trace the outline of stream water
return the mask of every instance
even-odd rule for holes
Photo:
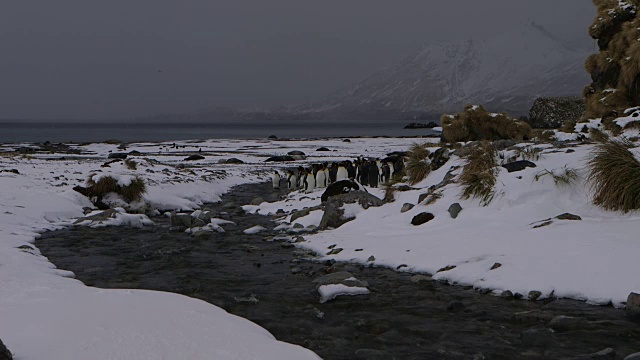
[[[243,230],[259,224],[271,229],[275,226],[270,217],[246,214],[238,207],[259,196],[271,202],[283,195],[268,184],[238,186],[224,197],[221,203],[207,205],[237,224],[224,226],[226,232],[192,235],[181,232],[171,232],[166,218],[155,218],[157,226],[142,228],[113,227],[94,229],[80,226],[46,233],[35,242],[39,249],[59,268],[73,271],[85,284],[102,288],[132,288],[168,291],[202,299],[259,324],[280,340],[307,347],[325,359],[574,359],[583,358],[621,359],[626,355],[640,350],[640,325],[627,320],[623,311],[608,307],[591,306],[578,301],[559,299],[544,301],[530,301],[502,298],[457,286],[452,286],[384,268],[316,261],[308,252],[282,242],[270,241],[274,234],[244,234]],[[342,270],[351,271],[358,279],[368,281],[371,294],[362,296],[343,297],[321,304],[313,279],[328,273]],[[585,319],[550,330],[549,321],[558,314]],[[593,354],[610,347],[614,352]]]

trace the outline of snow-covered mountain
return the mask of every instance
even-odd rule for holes
[[[480,103],[492,110],[523,114],[527,113],[536,97],[543,96],[579,95],[590,80],[583,66],[585,60],[589,53],[567,45],[535,23],[530,23],[486,40],[471,40],[430,44],[411,54],[398,64],[386,68],[368,77],[349,88],[333,95],[326,101],[305,110],[310,111],[356,111],[363,112],[395,111],[440,113],[461,110],[465,104]]]

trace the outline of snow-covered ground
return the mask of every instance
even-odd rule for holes
[[[125,179],[132,175],[141,176],[149,187],[143,201],[147,209],[193,211],[205,202],[214,202],[234,185],[268,180],[271,170],[293,165],[263,162],[270,155],[284,155],[293,149],[307,153],[307,162],[334,161],[362,156],[381,157],[390,152],[406,150],[416,139],[364,138],[344,142],[340,140],[276,141],[244,140],[215,140],[158,144],[144,143],[128,145],[126,151],[109,144],[73,145],[84,154],[45,154],[19,155],[11,151],[26,144],[0,145],[0,201],[0,337],[18,359],[174,359],[178,358],[271,359],[315,359],[317,355],[300,347],[276,341],[266,330],[202,301],[175,294],[137,290],[105,290],[88,287],[73,278],[73,274],[51,264],[32,244],[39,232],[73,223],[91,204],[71,187],[84,184],[89,175],[109,173]],[[356,218],[337,229],[304,236],[306,241],[296,245],[313,249],[326,258],[379,265],[432,274],[434,278],[484,289],[509,290],[526,295],[532,290],[541,291],[542,297],[555,296],[586,300],[591,303],[622,306],[629,292],[640,292],[640,261],[640,244],[636,235],[640,229],[640,213],[606,212],[592,205],[584,167],[592,146],[578,145],[570,152],[545,146],[536,167],[513,173],[500,169],[496,198],[485,208],[475,200],[460,200],[461,189],[454,183],[441,189],[442,197],[429,206],[416,203],[429,186],[439,183],[451,166],[463,164],[455,155],[444,167],[432,173],[411,191],[396,193],[396,201],[376,208],[348,207],[348,214]],[[309,194],[294,192],[283,202],[244,206],[246,211],[268,213],[282,209],[287,212],[320,204],[321,189]],[[545,170],[558,173],[566,167],[576,169],[582,178],[567,186],[556,186],[549,175],[539,176]],[[131,157],[139,164],[134,171],[119,162],[101,168],[110,152],[135,151],[141,152]],[[548,226],[533,228],[541,221],[567,212],[581,216],[582,221],[555,220]],[[142,226],[149,221],[144,216],[121,213],[119,223]],[[319,224],[323,212],[318,210],[294,221],[306,227]],[[421,212],[433,212],[435,219],[421,226],[411,226],[411,218]],[[446,209],[458,201],[464,210],[453,220]],[[238,158],[246,163],[238,165],[217,164],[219,160]],[[184,162],[185,156],[202,153],[206,159]],[[344,250],[336,254],[326,255],[331,244]],[[416,204],[411,211],[400,213],[403,203]],[[382,189],[368,189],[373,194],[382,198]],[[282,219],[284,229],[291,218],[289,214]],[[329,152],[315,151],[328,146]]]
[[[0,144],[0,338],[19,359],[315,359],[315,354],[301,347],[277,341],[265,330],[249,321],[229,314],[217,307],[202,301],[175,294],[138,290],[107,290],[88,287],[73,278],[75,274],[53,266],[32,244],[40,232],[65,226],[84,216],[83,207],[93,206],[85,197],[71,189],[77,185],[83,185],[91,175],[110,174],[124,181],[134,175],[141,176],[149,188],[144,198],[145,206],[162,211],[175,210],[188,211],[196,209],[205,202],[219,201],[221,195],[235,185],[267,180],[272,168],[280,168],[281,164],[265,164],[264,159],[271,155],[283,155],[292,150],[304,150],[314,161],[356,156],[366,151],[373,155],[382,155],[386,152],[405,149],[412,139],[353,139],[351,143],[336,140],[314,141],[270,141],[218,140],[171,143],[150,143],[130,144],[125,150],[111,144],[72,145],[72,149],[81,150],[82,154],[41,153],[21,155],[13,150],[30,144]],[[151,221],[143,215],[123,213],[122,208],[107,224],[142,226]],[[109,153],[139,151],[130,157],[138,163],[136,170],[130,170],[122,162],[103,167]],[[238,158],[247,164],[238,165],[217,164],[220,159]],[[185,162],[184,158],[194,154],[205,154],[205,160]],[[315,152],[321,146],[329,147],[332,152]],[[185,169],[179,164],[189,164]]]

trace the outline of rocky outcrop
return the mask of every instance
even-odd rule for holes
[[[1,339],[0,341],[0,360],[12,360],[13,358],[11,353],[7,348],[2,341]]]
[[[578,121],[584,114],[586,106],[584,99],[577,97],[541,97],[536,100],[531,108],[527,122],[534,128],[547,129],[556,129],[561,127],[567,121]]]
[[[353,191],[347,194],[343,194],[330,197],[325,204],[323,216],[320,223],[319,228],[321,230],[329,228],[336,228],[353,219],[345,219],[343,207],[346,204],[353,204],[358,203],[365,209],[372,207],[382,206],[384,201],[364,191]]]

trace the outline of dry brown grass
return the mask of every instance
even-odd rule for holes
[[[463,112],[453,115],[445,115],[442,117],[443,137],[447,142],[472,141],[481,140],[494,140],[511,139],[520,141],[529,138],[531,133],[531,129],[530,125],[523,121],[516,120],[503,113],[497,114],[488,113],[482,106],[467,106]]]
[[[590,173],[588,178],[594,192],[594,196],[593,203],[608,210],[627,212],[634,210],[640,209],[640,163],[628,148],[629,144],[618,141],[610,141],[596,146],[595,150],[592,151],[592,157],[588,162],[588,166]]]
[[[431,170],[431,163],[428,157],[430,155],[430,151],[426,148],[426,144],[413,143],[410,148],[407,155],[407,163],[405,171],[408,177],[408,182],[413,185],[421,181],[427,177]]]
[[[549,171],[550,170],[545,169],[541,171],[534,176],[534,180],[537,181],[545,177],[551,177],[553,180],[556,187],[571,186],[575,184],[580,178],[579,174],[576,170],[565,165],[562,169]]]
[[[496,183],[497,169],[497,160],[496,162],[497,151],[494,145],[488,142],[484,142],[477,145],[468,155],[459,180],[463,190],[461,195],[462,199],[475,198],[479,199],[485,207],[491,202],[495,195],[494,187]]]
[[[595,128],[591,128],[590,130],[591,140],[602,143],[609,141],[609,135],[604,132],[600,130]]]
[[[124,162],[128,169],[132,170],[136,170],[138,165],[137,162],[131,159],[125,159]]]
[[[121,195],[127,202],[138,201],[142,199],[142,195],[146,192],[146,186],[144,182],[141,178],[137,177],[131,181],[131,183],[127,186],[120,186],[115,178],[108,176],[103,176],[96,182],[93,178],[96,174],[92,174],[87,181],[87,190],[89,195],[101,199],[109,193],[115,193]]]

